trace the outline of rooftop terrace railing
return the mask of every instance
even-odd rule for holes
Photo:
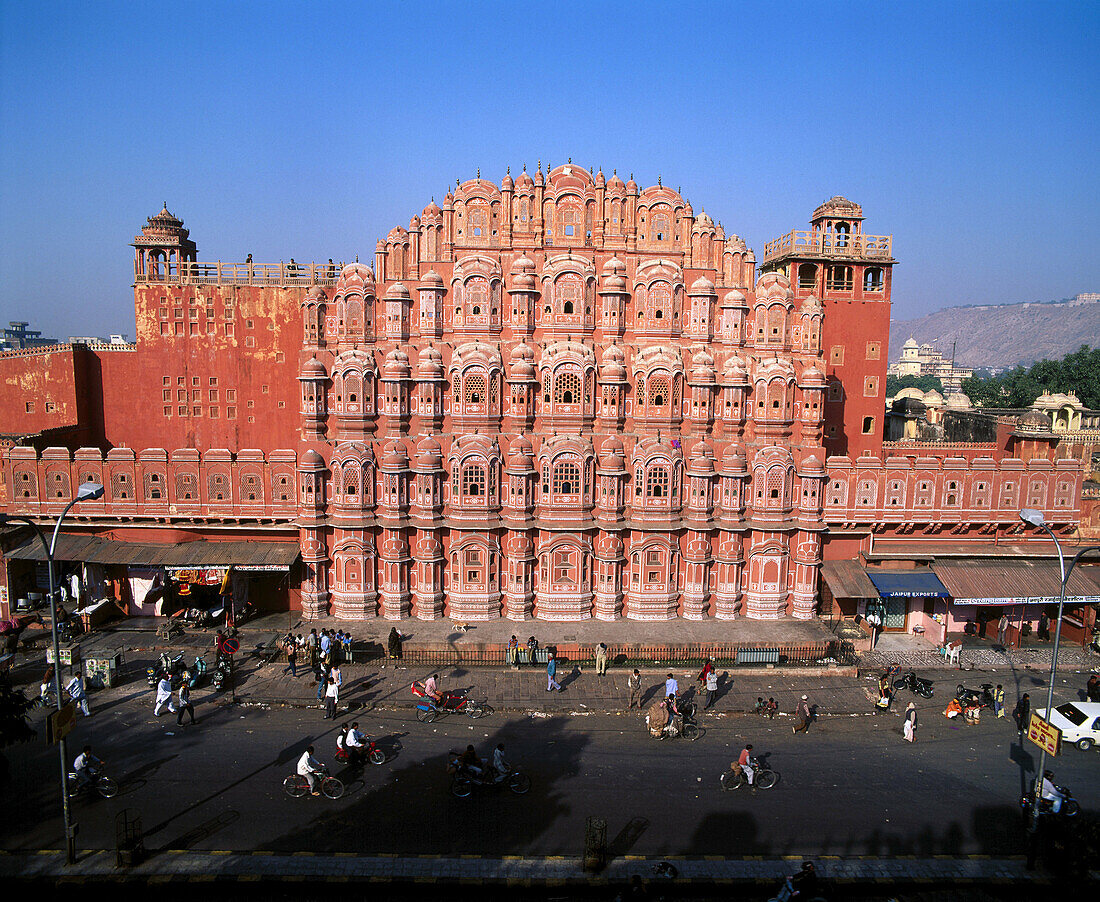
[[[839,258],[856,257],[878,257],[884,259],[891,258],[892,236],[857,234],[833,231],[813,231],[795,230],[767,243],[764,250],[765,261],[787,254],[804,254],[818,256],[834,256]]]
[[[145,272],[135,272],[135,283],[211,284],[285,286],[334,285],[344,264],[312,263],[289,263],[267,264],[184,261],[180,263],[162,264]]]

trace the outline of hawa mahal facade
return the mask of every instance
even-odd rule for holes
[[[872,545],[918,539],[957,546],[1019,535],[1018,508],[1039,507],[1059,530],[1078,520],[1081,471],[1076,461],[1055,461],[1049,436],[1022,426],[994,446],[914,446],[882,443],[893,254],[890,237],[864,234],[861,207],[837,196],[814,210],[809,227],[766,244],[762,261],[738,238],[662,184],[646,188],[569,164],[545,172],[467,181],[377,243],[373,265],[201,263],[187,228],[164,207],[134,240],[137,341],[127,346],[62,346],[1,354],[3,510],[31,517],[56,516],[80,481],[102,482],[106,497],[74,507],[66,530],[115,542],[296,544],[299,554],[270,604],[300,609],[306,618],[508,620],[810,618],[819,610],[822,559],[852,560]]]

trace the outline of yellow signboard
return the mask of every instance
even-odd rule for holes
[[[47,741],[52,744],[59,741],[71,732],[75,724],[75,705],[71,701],[59,710],[51,711],[47,718]]]
[[[1062,732],[1059,728],[1055,727],[1039,716],[1038,712],[1032,712],[1028,728],[1028,739],[1035,744],[1046,750],[1048,754],[1058,755],[1060,751]]]

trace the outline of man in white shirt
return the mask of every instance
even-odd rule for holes
[[[665,685],[665,695],[666,699],[670,695],[676,695],[678,692],[678,684],[672,673],[668,673]]]
[[[1046,770],[1044,774],[1041,791],[1041,799],[1051,803],[1051,811],[1055,814],[1059,813],[1065,798],[1053,783],[1051,779],[1053,775],[1052,771]]]
[[[93,784],[98,768],[102,765],[102,761],[92,754],[91,745],[85,745],[81,753],[74,761],[73,766],[76,776],[77,789]]]
[[[166,707],[172,713],[176,713],[176,707],[172,699],[173,690],[171,682],[167,675],[162,675],[157,685],[155,705],[154,708],[154,716],[160,717]]]
[[[317,788],[317,776],[324,774],[324,767],[314,756],[314,748],[311,744],[298,760],[297,769],[297,773],[306,778],[312,795],[319,795],[319,791]]]
[[[492,754],[491,761],[491,765],[496,773],[498,780],[511,772],[511,768],[504,759],[504,745],[501,743],[497,745]]]
[[[363,761],[366,738],[360,730],[358,722],[353,722],[346,738],[346,746],[349,756],[350,763],[357,765],[361,765]]]

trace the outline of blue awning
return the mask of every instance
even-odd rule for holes
[[[895,570],[867,570],[867,574],[882,598],[949,598],[949,592],[934,572],[926,570],[899,571]]]

